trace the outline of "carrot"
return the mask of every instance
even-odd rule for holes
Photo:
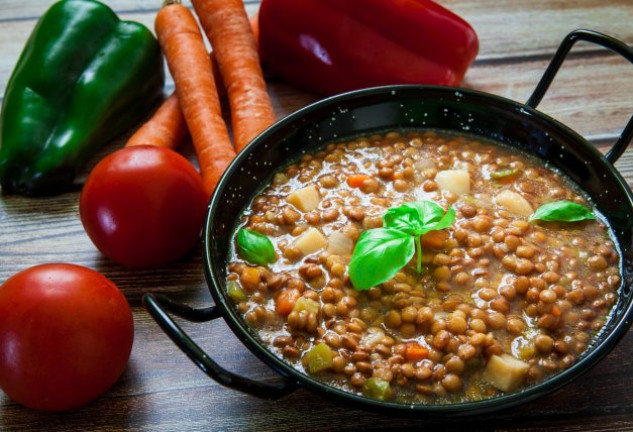
[[[352,174],[347,177],[347,184],[351,187],[361,187],[364,181],[367,180],[371,179],[371,177],[367,175],[363,174]]]
[[[412,362],[416,362],[427,358],[429,354],[429,350],[416,342],[408,342],[406,346],[405,356],[407,361]]]
[[[214,55],[217,60],[227,92],[231,113],[235,148],[238,153],[257,135],[275,121],[275,117],[270,98],[267,92],[258,54],[256,42],[242,0],[191,0],[194,8],[212,46]]]
[[[448,233],[446,231],[438,230],[428,232],[421,237],[421,245],[423,249],[427,248],[432,249],[441,249],[443,246],[445,241],[448,237]]]
[[[227,127],[222,117],[221,107],[213,74],[213,69],[203,41],[202,35],[193,14],[184,6],[179,3],[166,3],[156,15],[155,28],[159,42],[174,80],[178,101],[190,133],[199,164],[202,178],[207,194],[211,195],[220,177],[236,155],[231,143]]]
[[[149,120],[128,139],[126,146],[150,144],[174,149],[183,141],[187,133],[187,126],[178,102],[175,90],[161,105]],[[220,98],[226,97],[226,93],[217,62],[211,52],[211,57],[218,94]],[[255,14],[250,20],[250,24],[257,42],[259,38],[258,14]]]
[[[297,289],[287,289],[280,292],[276,298],[275,303],[276,312],[281,315],[285,316],[289,315],[292,311],[297,301],[301,294]]]
[[[183,116],[179,107],[179,102],[174,92],[170,97],[165,100],[149,120],[138,129],[126,142],[126,146],[145,145],[147,144],[174,149],[185,137],[187,133],[187,127]]]
[[[186,123],[181,110],[175,90],[160,106],[148,121],[135,132],[127,141],[126,146],[149,144],[175,149],[184,139],[188,132]],[[214,78],[216,78],[216,87],[220,98],[224,97],[225,93],[218,67],[216,62],[212,54],[210,54],[214,73]]]

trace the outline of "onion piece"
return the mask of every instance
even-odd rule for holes
[[[331,233],[328,237],[328,243],[327,252],[333,254],[342,256],[351,254],[354,246],[354,242],[348,237],[344,234],[338,231]]]
[[[421,160],[417,160],[414,164],[414,167],[416,171],[423,171],[429,169],[435,168],[435,164],[432,160],[428,159],[419,159]]]
[[[361,339],[360,344],[371,348],[372,347],[379,343],[381,343],[385,335],[385,334],[380,328],[376,327],[369,327],[364,337]]]

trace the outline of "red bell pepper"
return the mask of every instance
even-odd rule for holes
[[[478,38],[472,27],[460,17],[431,0],[262,0],[259,13],[259,42],[260,56],[267,71],[307,90],[325,95],[372,86],[410,83],[458,86],[478,51]]]

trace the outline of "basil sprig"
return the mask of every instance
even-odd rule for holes
[[[443,229],[449,227],[455,219],[455,210],[451,207],[445,212],[442,207],[431,201],[408,202],[398,207],[390,208],[382,217],[383,227],[365,231],[360,237],[354,249],[349,266],[349,277],[355,289],[360,290],[367,290],[390,279],[413,258],[417,250],[417,271],[421,273],[421,246],[420,237],[430,231]]]
[[[574,222],[595,219],[594,213],[589,209],[582,205],[566,200],[562,200],[544,204],[541,206],[530,216],[529,220],[555,221],[562,222]]]
[[[266,265],[275,261],[275,253],[273,245],[270,239],[266,236],[256,231],[245,229],[240,229],[237,236],[237,240],[238,252],[242,258],[252,263],[262,265]]]

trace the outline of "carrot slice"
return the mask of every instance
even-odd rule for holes
[[[406,345],[405,357],[407,361],[412,362],[416,362],[427,358],[429,354],[429,350],[416,342],[408,342]]]
[[[367,180],[371,179],[371,177],[367,175],[363,174],[352,174],[347,177],[347,184],[351,187],[361,187],[364,181]]]
[[[292,311],[295,305],[301,294],[297,289],[287,289],[280,292],[276,298],[275,303],[276,312],[281,315],[285,316],[289,315]]]
[[[238,153],[257,135],[275,121],[275,117],[270,98],[267,92],[258,54],[256,41],[242,0],[191,0],[194,8],[210,42],[222,76],[227,92],[231,113],[235,149]]]
[[[443,246],[445,241],[448,237],[448,232],[441,230],[434,230],[436,231],[431,231],[425,234],[421,238],[421,245],[423,249],[441,249]]]
[[[149,120],[140,127],[126,142],[126,146],[145,145],[152,145],[174,149],[183,141],[188,132],[185,120],[181,112],[178,100],[174,92],[170,97],[165,100]]]
[[[222,116],[221,108],[214,78],[212,65],[206,50],[200,30],[192,13],[184,6],[178,3],[166,3],[158,12],[155,22],[156,33],[174,81],[179,104],[191,136],[198,160],[203,181],[207,194],[211,196],[220,177],[236,155],[231,143],[227,127]]]

